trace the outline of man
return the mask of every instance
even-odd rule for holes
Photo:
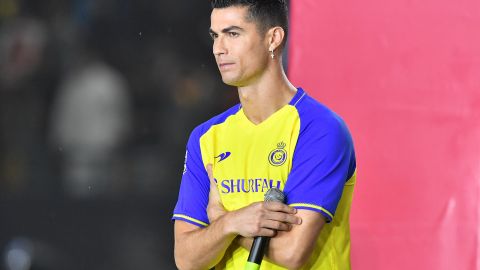
[[[349,213],[355,179],[356,164],[352,140],[345,124],[336,114],[307,95],[303,89],[294,87],[288,80],[283,70],[280,56],[285,44],[288,28],[286,3],[281,0],[212,0],[211,27],[210,31],[213,41],[213,52],[224,83],[238,87],[239,104],[195,128],[188,141],[185,165],[177,204],[174,211],[175,229],[175,260],[179,269],[244,269],[254,236],[272,236],[260,269],[350,269]],[[269,202],[263,203],[263,195],[271,187],[281,188],[286,196],[286,204]]]

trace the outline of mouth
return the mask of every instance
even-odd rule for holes
[[[218,66],[221,71],[225,71],[231,68],[234,64],[235,63],[219,63]]]

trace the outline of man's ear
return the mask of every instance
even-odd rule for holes
[[[271,51],[273,50],[274,51],[280,48],[282,44],[285,37],[285,32],[283,28],[278,26],[276,27],[270,28],[267,33],[268,40],[269,44],[269,50]]]

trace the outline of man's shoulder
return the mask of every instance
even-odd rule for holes
[[[314,98],[307,94],[295,105],[299,114],[302,129],[306,128],[325,129],[337,129],[339,128],[344,129],[348,129],[342,117],[330,108]]]
[[[190,136],[194,136],[198,138],[200,137],[204,134],[213,126],[218,125],[224,123],[227,119],[229,117],[235,114],[239,111],[240,107],[240,104],[237,104],[223,112],[217,115],[202,123],[194,128]]]

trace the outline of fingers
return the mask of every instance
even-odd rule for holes
[[[289,214],[293,214],[297,213],[297,210],[294,208],[280,202],[266,201],[268,202],[264,202],[264,207],[268,210],[272,211],[288,213]]]
[[[221,201],[220,195],[218,191],[217,185],[214,179],[213,175],[212,164],[207,164],[206,168],[210,182],[210,186],[209,199],[207,207],[207,215],[209,219],[210,223],[216,220],[220,217],[224,215],[226,211]]]
[[[210,180],[210,183],[216,185],[213,175],[213,173],[212,164],[207,164],[206,168],[208,176]]]
[[[268,212],[265,214],[265,218],[271,220],[280,222],[288,224],[295,224],[300,225],[302,220],[301,219],[301,218],[295,215],[291,214],[287,214],[280,212]]]
[[[261,236],[272,237],[276,236],[277,232],[275,230],[266,228],[260,228],[255,234],[255,235],[251,237]]]
[[[266,210],[265,214],[265,218],[291,224],[301,224],[301,218],[295,215],[297,213],[297,209],[294,208],[279,202],[274,202],[268,201],[270,202],[264,202],[261,207]]]
[[[262,226],[262,228],[268,229],[272,229],[276,231],[290,231],[293,225],[285,223],[273,220],[264,220]]]
[[[207,164],[206,168],[207,172],[210,182],[210,195],[209,193],[210,198],[214,197],[215,199],[219,199],[220,197],[219,193],[218,192],[217,184],[214,179],[213,174],[212,164]]]
[[[231,212],[229,223],[233,232],[245,237],[264,236],[269,236],[276,235],[276,231],[289,231],[293,228],[293,224],[298,225],[302,223],[301,218],[295,215],[296,209],[290,207],[281,203],[275,202],[263,203],[265,202],[257,202],[243,208]]]

